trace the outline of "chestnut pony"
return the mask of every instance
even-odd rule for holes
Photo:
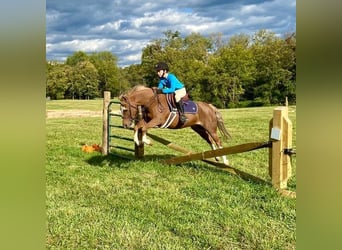
[[[124,94],[120,95],[119,99],[121,104],[121,111],[124,128],[134,127],[134,141],[138,146],[140,143],[138,137],[138,130],[141,129],[142,133],[142,143],[151,144],[151,141],[147,138],[146,133],[149,128],[162,127],[170,117],[169,118],[170,112],[165,94],[159,93],[156,88],[151,88],[140,85],[137,85]],[[222,148],[222,144],[220,139],[217,134],[217,127],[224,138],[227,139],[231,137],[224,124],[221,113],[211,104],[203,102],[196,102],[197,106],[197,113],[185,113],[187,120],[183,125],[179,121],[179,116],[178,111],[175,118],[166,127],[170,129],[180,129],[190,127],[196,132],[210,145],[212,149]],[[138,120],[138,106],[141,106],[143,110],[143,119]],[[223,160],[224,164],[228,164],[227,158],[223,155]]]

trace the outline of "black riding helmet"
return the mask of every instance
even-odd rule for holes
[[[163,70],[167,70],[168,72],[169,68],[168,65],[164,62],[160,62],[155,65],[155,69],[156,71]]]

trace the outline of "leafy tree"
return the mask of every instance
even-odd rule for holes
[[[75,66],[81,62],[88,61],[89,61],[89,57],[86,53],[81,51],[77,51],[67,58],[65,64],[72,66]]]
[[[208,50],[211,46],[210,40],[201,36],[199,33],[193,33],[183,39],[178,31],[173,32],[171,31],[164,32],[165,38],[152,41],[153,42],[143,49],[142,58],[142,68],[144,75],[145,82],[147,86],[156,86],[158,81],[154,67],[155,64],[160,61],[164,61],[168,63],[170,68],[170,72],[176,74],[179,79],[186,84],[187,88],[191,93],[194,98],[201,99],[202,94],[202,84],[204,87],[206,80],[205,76]]]
[[[89,61],[94,65],[98,72],[98,78],[99,84],[98,89],[100,93],[103,93],[103,91],[110,91],[114,93],[118,93],[119,91],[120,86],[119,79],[119,69],[117,66],[117,61],[118,61],[117,57],[112,54],[112,53],[108,51],[103,51],[105,52],[100,52],[91,54],[89,57]]]
[[[210,40],[202,36],[198,33],[192,33],[184,38],[183,42],[181,58],[174,63],[175,69],[174,69],[180,79],[182,79],[185,84],[187,89],[191,94],[192,98],[196,100],[205,100],[211,97],[205,95],[207,94],[206,87],[208,82],[207,79],[207,72],[208,52],[211,48],[211,44]]]
[[[70,70],[70,66],[54,62],[50,63],[46,62],[46,95],[50,97],[52,99],[64,99],[65,92],[67,88],[68,76],[68,70]]]
[[[141,65],[141,69],[143,73],[144,83],[148,86],[155,86],[157,83],[156,73],[154,69],[154,65],[156,65],[159,61],[163,61],[162,52],[162,42],[160,38],[159,40],[157,40],[151,41],[151,44],[147,45],[142,51]]]
[[[217,52],[220,48],[222,48],[225,44],[223,40],[223,34],[220,32],[216,33],[212,33],[209,37],[209,39],[211,43],[211,48],[210,52],[213,53]]]
[[[68,89],[69,95],[71,95],[72,99],[76,98],[81,99],[92,99],[99,96],[98,85],[98,71],[92,63],[88,61],[82,61],[75,65],[69,75],[69,80]]]
[[[120,70],[120,89],[119,94],[120,94],[132,87],[139,84],[140,85],[144,85],[146,86],[145,80],[143,75],[142,66],[137,64],[134,64]]]
[[[215,57],[211,58],[210,65],[213,70],[210,77],[210,81],[213,87],[214,93],[221,101],[225,108],[227,103],[231,103],[230,106],[234,107],[238,106],[240,98],[244,92],[244,86],[247,85],[254,80],[253,76],[255,72],[255,64],[252,53],[249,49],[249,37],[245,35],[238,35],[231,38],[228,44],[222,47],[215,53]]]
[[[230,107],[238,107],[248,105],[273,105],[283,103],[287,95],[290,104],[296,103],[296,33],[288,34],[283,38],[278,37],[273,33],[262,29],[251,36],[243,34],[232,36],[227,42],[223,42],[223,37],[221,33],[212,34],[207,38],[198,33],[194,33],[182,38],[180,32],[167,30],[162,38],[153,40],[142,50],[141,64],[131,65],[125,68],[117,68],[117,57],[108,51],[100,52],[89,55],[81,51],[76,52],[66,59],[66,63],[47,63],[46,94],[54,99],[69,98],[93,98],[102,96],[104,89],[112,92],[114,96],[119,94],[131,87],[138,84],[143,84],[147,86],[156,86],[159,81],[153,66],[160,61],[164,61],[168,63],[171,71],[185,84],[193,99],[210,102],[221,108]]]
[[[284,103],[285,97],[294,90],[290,87],[294,84],[293,72],[292,71],[294,63],[295,65],[293,51],[283,39],[276,37],[274,33],[261,30],[254,35],[253,40],[252,50],[256,64],[257,71],[255,84],[250,86],[250,92],[251,94],[250,98],[259,99],[266,105],[273,104],[279,104]]]

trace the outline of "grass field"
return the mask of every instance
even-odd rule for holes
[[[198,161],[169,166],[161,164],[159,160],[180,154],[156,142],[151,146],[145,146],[145,158],[141,160],[126,160],[113,156],[102,156],[99,152],[85,153],[81,151],[81,144],[101,143],[101,117],[90,117],[86,118],[55,118],[46,120],[47,137],[46,174],[46,186],[47,226],[46,245],[47,249],[296,249],[296,199],[282,197],[269,185],[245,181],[228,173],[210,168],[207,164]],[[225,146],[229,146],[249,142],[265,141],[268,137],[268,123],[272,116],[273,107],[262,107],[258,108],[221,110],[225,123],[233,137]],[[270,181],[267,170],[268,166],[268,149],[263,149],[234,155],[228,157],[232,166]],[[150,132],[197,152],[211,149],[192,129],[173,130],[153,128]],[[78,109],[98,111],[102,110],[102,100],[86,101],[47,101],[46,110],[63,110]],[[290,107],[290,118],[293,124],[293,146],[296,146],[296,107]],[[296,158],[292,157],[293,175],[289,182],[289,189],[296,191]],[[117,130],[118,135],[132,136],[132,130]],[[124,155],[132,154],[127,152],[118,152]],[[132,143],[127,142],[127,146],[133,147]]]

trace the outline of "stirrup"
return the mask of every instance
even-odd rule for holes
[[[186,116],[184,114],[180,114],[180,115],[179,119],[182,124],[184,124],[187,120]]]

